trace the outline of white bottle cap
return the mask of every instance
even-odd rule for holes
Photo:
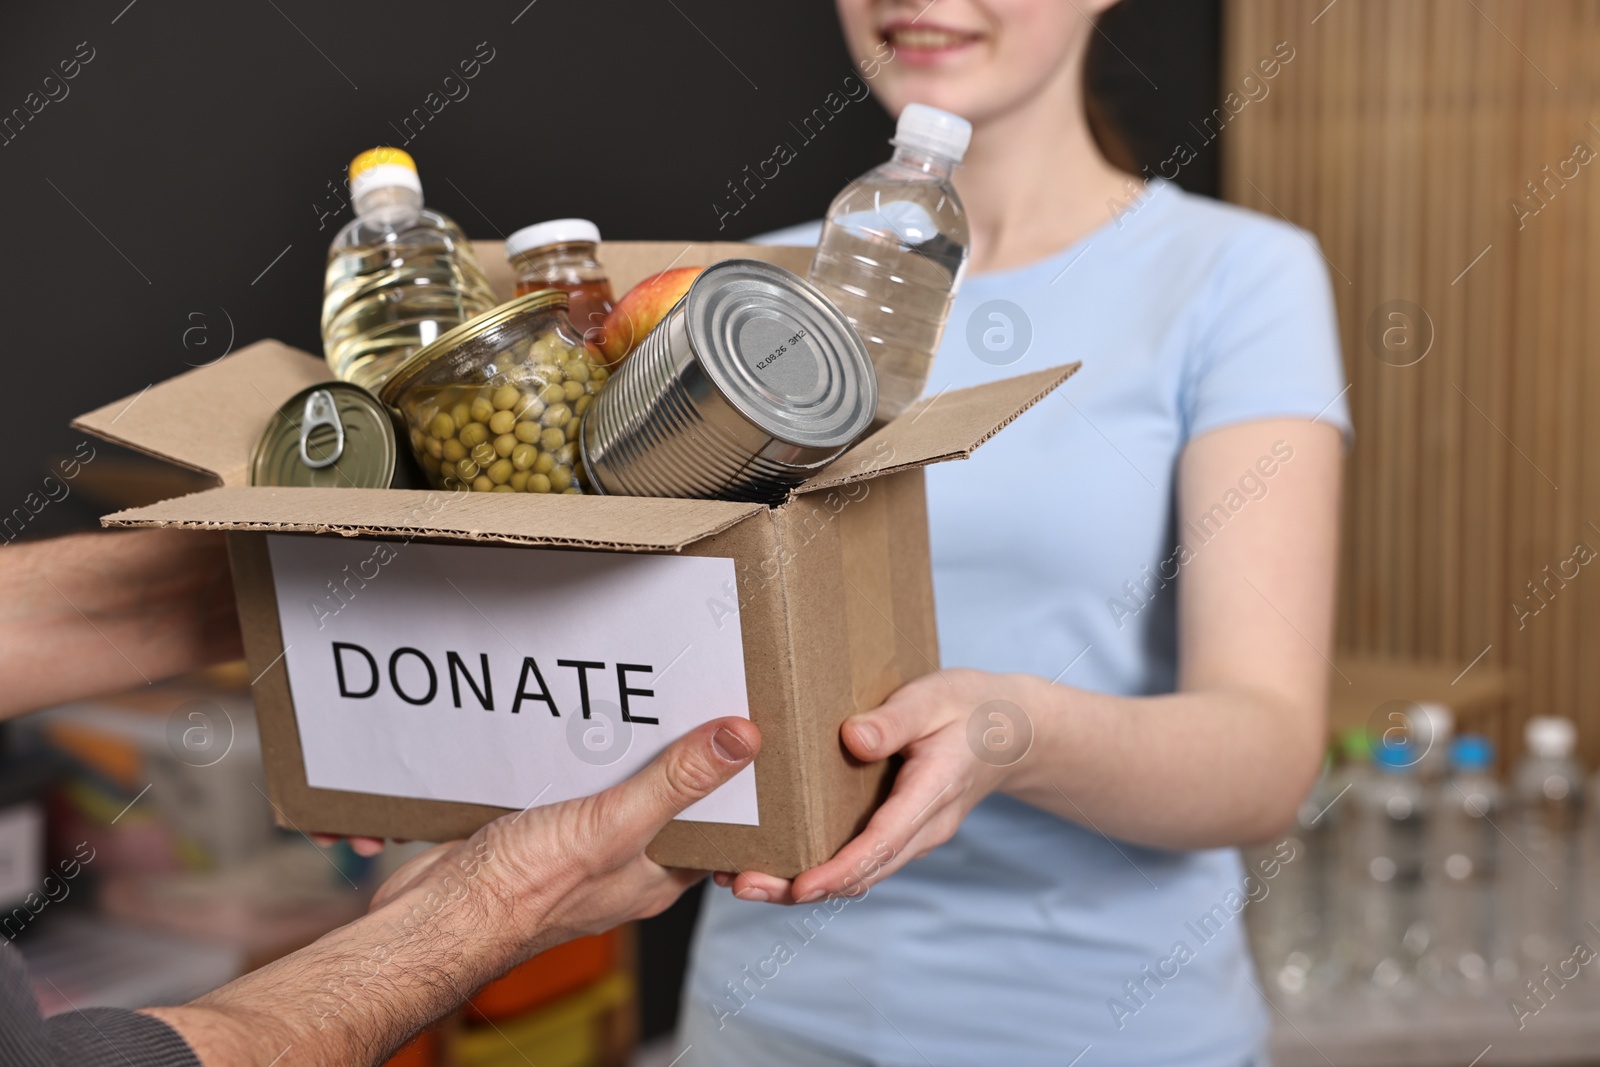
[[[1425,733],[1418,739],[1431,748],[1435,746],[1444,746],[1439,750],[1446,753],[1454,728],[1454,716],[1450,707],[1444,704],[1435,702],[1419,702],[1416,706],[1417,716],[1421,721],[1418,725],[1419,730]]]
[[[522,228],[510,235],[505,242],[505,254],[509,260],[530,250],[554,244],[581,241],[597,243],[602,239],[597,225],[587,219],[567,218],[547,221]]]
[[[1563,759],[1572,755],[1576,740],[1576,730],[1572,721],[1563,717],[1549,716],[1534,716],[1525,723],[1525,742],[1536,757],[1543,759]]]
[[[898,120],[894,143],[923,150],[949,159],[960,163],[970,142],[971,123],[953,114],[927,105],[912,103],[904,108]]]

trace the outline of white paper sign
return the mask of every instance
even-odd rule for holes
[[[717,716],[749,717],[740,626],[717,626],[735,585],[732,559],[270,535],[268,541],[288,673],[309,784],[313,787],[521,808],[592,794],[628,778],[680,735]],[[754,770],[748,767],[713,795],[685,809],[681,819],[757,825]]]

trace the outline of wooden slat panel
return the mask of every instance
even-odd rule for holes
[[[1600,567],[1584,567],[1576,579],[1540,586],[1580,541],[1600,550],[1600,479],[1600,370],[1587,358],[1590,340],[1600,333],[1600,174],[1600,160],[1534,194],[1580,140],[1600,152],[1600,130],[1588,123],[1600,110],[1600,6],[1589,0],[1337,0],[1229,0],[1225,24],[1224,79],[1287,40],[1297,51],[1268,96],[1229,128],[1222,144],[1224,195],[1240,204],[1284,216],[1317,235],[1330,262],[1358,436],[1348,464],[1339,633],[1341,647],[1363,653],[1467,663],[1488,647],[1482,663],[1516,669],[1529,683],[1500,739],[1514,747],[1525,715],[1552,712],[1576,718],[1589,762],[1600,756]],[[1380,305],[1401,298],[1423,307],[1436,335],[1427,359],[1409,368],[1386,365],[1367,344],[1368,321]],[[1519,623],[1515,603],[1539,608],[1534,588],[1550,603]],[[1519,201],[1540,210],[1520,223],[1511,205]]]

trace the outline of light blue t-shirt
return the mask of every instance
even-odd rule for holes
[[[931,394],[1081,359],[1081,372],[965,460],[927,470],[933,572],[942,665],[1036,674],[1074,687],[1130,696],[1170,693],[1176,678],[1175,582],[1158,589],[1150,574],[1171,571],[1179,522],[1200,517],[1174,514],[1179,454],[1192,437],[1231,423],[1278,417],[1317,418],[1349,430],[1333,303],[1324,263],[1311,236],[1282,222],[1155,182],[1128,211],[1073,246],[1024,268],[966,278],[953,307],[927,390]],[[1267,1022],[1245,947],[1243,867],[1235,850],[1169,851],[1122,842],[998,794],[980,803],[951,841],[850,902],[792,909],[737,901],[726,890],[708,889],[683,1008],[785,1032],[885,1065],[1061,1066],[1093,1045],[1080,1064],[1238,1065],[1260,1050]],[[816,224],[769,237],[780,243],[815,243]]]

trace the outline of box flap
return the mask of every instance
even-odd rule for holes
[[[101,522],[108,527],[165,527],[217,530],[328,533],[574,547],[627,551],[677,551],[767,509],[764,505],[715,501],[587,496],[432,492],[417,490],[371,490],[225,486],[106,516]]]
[[[224,485],[246,486],[250,459],[256,439],[275,411],[297,391],[332,378],[326,361],[273,340],[257,342],[221,359],[150,387],[77,418],[71,425],[101,437],[191,469],[217,476]]]
[[[672,267],[709,265],[727,258],[753,258],[778,265],[803,276],[808,270],[813,250],[809,247],[755,245],[732,242],[613,241],[601,243],[597,255],[605,269],[615,296],[619,297],[644,277]],[[503,241],[473,241],[474,249],[495,292],[503,299],[508,299],[514,294],[515,278],[505,259]]]
[[[1079,370],[1080,362],[1073,363],[964,389],[947,391],[918,402],[901,416],[864,439],[794,491],[798,494],[878,477],[884,474],[953,459],[969,458],[972,452]]]

